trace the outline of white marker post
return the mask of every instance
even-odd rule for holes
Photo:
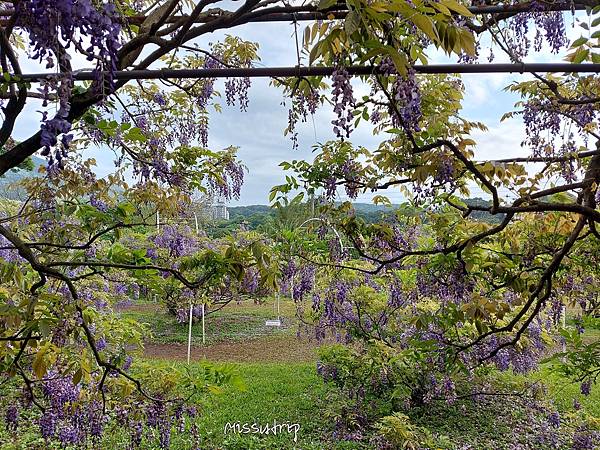
[[[205,344],[205,305],[203,302],[202,307],[202,342],[204,346]]]
[[[197,215],[194,211],[194,213],[195,225],[196,235],[200,234],[199,233],[199,225]]]
[[[277,315],[277,319],[272,320],[268,320],[265,322],[265,326],[267,326],[280,327],[281,325],[280,313],[279,302],[279,298],[280,298],[278,293],[276,293],[276,300],[273,306],[274,310],[274,314],[276,310]]]
[[[562,328],[565,329],[566,327],[566,306],[563,305],[561,308],[562,316],[561,314]],[[566,351],[566,342],[563,342],[562,346],[562,350],[564,354]],[[564,357],[563,360],[564,362]]]
[[[188,338],[187,357],[187,361],[188,365],[190,363],[191,349],[192,324],[193,314],[193,305],[191,301],[190,300],[189,319]]]

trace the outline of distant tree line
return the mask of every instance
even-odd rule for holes
[[[276,222],[285,222],[289,228],[295,221],[298,226],[304,219],[311,217],[310,206],[307,202],[300,205],[292,205],[277,210],[265,205],[253,205],[228,207],[230,219],[220,221],[207,225],[207,233],[214,237],[221,237],[241,228],[249,230],[272,231],[277,227]],[[384,206],[365,203],[353,203],[356,215],[368,223],[374,223],[393,220],[400,208],[402,215],[418,215],[423,214],[422,210],[408,204]],[[503,218],[499,215],[494,216],[484,211],[475,210],[469,215],[471,219],[495,224],[501,222]],[[491,201],[476,197],[464,200],[467,205],[478,207],[489,206]]]

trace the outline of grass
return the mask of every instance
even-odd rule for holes
[[[579,384],[573,383],[561,377],[559,374],[553,373],[547,368],[542,368],[537,374],[548,388],[548,397],[552,399],[558,410],[562,412],[573,411],[573,401],[576,400],[581,404],[583,410],[596,417],[600,418],[600,384],[593,387],[589,396],[585,396],[581,394]]]
[[[234,364],[247,385],[245,390],[226,389],[221,395],[211,396],[203,402],[201,412],[196,420],[201,440],[200,448],[208,450],[299,449],[348,449],[369,448],[367,443],[359,444],[331,439],[333,422],[331,415],[340,412],[341,394],[333,387],[325,384],[316,373],[314,362],[298,362],[300,353],[307,360],[313,358],[313,348],[291,356],[284,362],[247,362]],[[546,411],[531,419],[518,398],[506,396],[479,402],[460,400],[451,405],[435,402],[423,408],[413,408],[409,413],[412,423],[431,431],[438,439],[445,439],[455,449],[459,443],[467,443],[474,449],[488,450],[520,448],[543,449],[557,448],[536,441],[540,427],[546,420]],[[230,305],[207,319],[208,342],[214,351],[223,346],[223,353],[233,353],[232,347],[239,347],[252,361],[267,352],[278,352],[295,345],[292,338],[294,304],[282,302],[282,315],[288,326],[281,329],[266,328],[263,321],[273,317],[273,300],[260,306],[249,302]],[[579,401],[584,412],[600,418],[600,386],[595,386],[590,397],[581,395],[579,386],[568,382],[545,366],[527,377],[507,372],[494,374],[494,385],[513,388],[540,381],[547,389],[540,395],[566,418],[573,410],[573,400]],[[187,339],[187,324],[179,324],[157,304],[138,304],[121,313],[125,316],[147,322],[154,335],[153,343],[185,343]],[[23,419],[17,442],[12,444],[4,429],[0,427],[0,450],[60,448],[46,446],[36,435],[35,413],[27,411]],[[275,422],[281,424],[299,424],[296,443],[293,429],[274,435],[224,433],[226,423],[271,425]],[[127,448],[128,431],[117,428],[107,434],[99,448]],[[189,433],[173,433],[171,449],[186,450],[192,446]],[[600,329],[587,328],[585,339],[600,339]],[[199,325],[194,325],[194,344],[200,344]],[[146,441],[141,448],[156,450],[156,442]],[[251,346],[241,346],[239,342],[254,339]],[[151,364],[163,364],[157,359],[150,359]],[[176,367],[183,367],[184,362],[172,362]]]
[[[210,449],[291,449],[295,448],[310,449],[335,448],[331,443],[326,443],[322,439],[326,425],[319,414],[315,414],[323,405],[325,396],[330,390],[317,375],[313,364],[237,364],[236,366],[245,382],[245,389],[226,388],[222,394],[212,396],[205,403],[196,421],[199,431],[201,449]],[[224,433],[226,423],[272,424],[274,423],[300,424],[295,443],[293,429],[274,435]],[[172,449],[182,450],[191,448],[191,440],[188,434],[173,434]],[[105,444],[115,449],[126,444],[126,436],[118,435]],[[146,442],[143,449],[153,449],[154,443]]]
[[[369,448],[348,441],[330,441],[332,422],[328,414],[334,410],[339,394],[333,387],[326,385],[316,373],[314,363],[257,364],[246,363],[235,365],[245,382],[246,390],[227,389],[220,395],[211,396],[205,403],[197,420],[202,449],[211,450],[298,449],[310,450],[323,449],[348,449]],[[450,442],[469,442],[474,449],[509,449],[515,442],[508,440],[515,429],[524,430],[516,439],[532,448],[550,448],[532,443],[533,434],[528,435],[528,417],[513,399],[508,398],[491,402],[458,402],[453,405],[434,403],[420,410],[414,409],[410,415],[413,423],[427,428],[437,435],[447,436]],[[593,389],[590,397],[582,397],[577,386],[563,384],[559,378],[543,370],[532,375],[520,377],[507,373],[498,376],[500,383],[518,383],[542,379],[548,386],[548,396],[552,398],[561,412],[572,410],[572,398],[579,398],[584,409],[596,416],[600,416],[600,389]],[[301,425],[294,443],[294,431],[273,435],[224,433],[225,423],[273,424],[273,421]],[[5,450],[50,448],[34,437],[35,423],[30,419],[30,432],[20,431],[18,445],[11,444],[3,429],[0,430],[0,449]],[[126,448],[127,431],[115,428],[98,448]],[[171,449],[176,450],[187,450],[191,448],[190,434],[173,433]],[[148,450],[157,448],[156,443],[147,441],[142,448]],[[184,363],[173,363],[180,368]]]
[[[207,345],[226,342],[238,342],[268,336],[291,334],[295,331],[294,306],[291,301],[281,301],[281,307],[282,327],[269,327],[265,325],[265,320],[275,318],[272,299],[268,299],[265,303],[258,305],[250,301],[245,301],[240,304],[230,304],[221,310],[207,316],[205,321],[206,341]],[[187,344],[188,334],[188,323],[178,323],[175,317],[169,314],[161,305],[144,304],[142,305],[135,305],[122,311],[122,316],[146,324],[153,334],[149,342],[163,344],[168,343]],[[192,325],[192,345],[202,345],[201,322]]]
[[[283,413],[286,421],[290,417],[298,417],[304,436],[300,448],[334,448],[333,443],[323,442],[323,437],[330,434],[326,424],[302,413],[303,409],[324,411],[327,407],[317,398],[328,392],[319,382],[308,382],[315,374],[313,365],[287,363],[262,365],[246,364],[240,366],[249,381],[249,391],[217,399],[208,416],[203,417],[202,423],[207,448],[247,449],[254,448],[294,448],[273,437],[265,439],[254,436],[221,435],[226,422],[271,422]],[[415,423],[430,430],[437,436],[445,437],[454,444],[469,443],[473,448],[488,449],[514,448],[517,443],[527,448],[551,448],[539,442],[530,447],[538,438],[537,429],[546,421],[545,412],[535,417],[537,424],[526,425],[531,418],[524,407],[514,397],[498,397],[492,400],[482,402],[460,401],[453,405],[437,403],[420,410],[415,408],[410,414]],[[580,402],[584,411],[596,417],[600,417],[600,389],[594,388],[590,397],[581,395],[579,386],[566,381],[547,367],[543,367],[537,372],[524,377],[508,373],[498,373],[495,378],[497,383],[506,386],[523,385],[541,381],[545,387],[544,399],[550,401],[551,406],[567,417],[573,410],[573,400]],[[222,324],[220,338],[230,342],[250,336],[265,338],[259,341],[265,345],[271,337],[260,329],[260,320],[269,317],[273,306],[248,304],[235,305],[215,315],[213,321]],[[600,329],[588,327],[584,336],[587,341],[600,338]],[[283,313],[292,321],[293,309]],[[352,447],[352,443],[338,443],[337,445]],[[279,380],[289,384],[281,386]]]
[[[205,440],[204,445],[208,448],[244,449],[257,448],[294,448],[311,449],[334,448],[333,443],[322,441],[328,426],[319,412],[324,408],[326,395],[329,389],[317,375],[313,364],[244,364],[240,368],[247,385],[245,392],[233,391],[216,399],[208,412],[199,420],[200,431]],[[301,425],[298,434],[298,442],[293,442],[294,434],[285,433],[279,436],[252,436],[231,434],[224,436],[224,425],[229,422],[272,424],[274,420],[280,423],[287,422]]]
[[[196,422],[201,440],[200,448],[208,450],[224,449],[228,450],[275,449],[301,449],[305,450],[354,448],[351,444],[327,441],[329,424],[321,412],[327,405],[329,396],[337,395],[316,373],[314,364],[288,364],[237,364],[236,366],[245,382],[245,390],[226,388],[222,394],[213,395],[204,402]],[[0,450],[56,448],[60,446],[47,446],[34,435],[37,430],[35,423],[36,412],[30,411],[28,421],[23,418],[16,443],[6,435],[4,428],[0,428]],[[295,443],[293,429],[274,435],[224,433],[225,423],[273,424],[274,420],[278,423],[300,424]],[[117,427],[106,433],[106,437],[97,448],[116,449],[127,448],[128,431]],[[176,450],[189,450],[192,444],[189,433],[173,433],[171,449]],[[144,440],[142,449],[149,450],[158,448],[156,443]],[[183,363],[174,363],[179,367]]]
[[[493,371],[487,379],[492,387],[482,390],[495,392],[501,395],[482,397],[476,401],[469,399],[458,399],[455,403],[433,402],[423,407],[412,408],[407,411],[412,423],[429,431],[448,446],[443,448],[462,448],[465,444],[470,449],[493,450],[508,449],[538,449],[542,450],[571,449],[573,432],[590,417],[600,418],[600,390],[598,386],[592,389],[590,396],[582,396],[579,385],[570,383],[559,375],[551,371],[549,365],[544,365],[536,372],[525,375],[515,375],[512,371],[506,372]],[[548,418],[553,411],[558,411],[561,418],[561,429],[556,429],[548,424]],[[537,386],[524,397],[519,394],[527,386]],[[581,405],[581,411],[575,411],[573,403],[576,399]],[[532,391],[535,399],[536,408],[530,407]],[[556,441],[552,441],[547,437],[554,433]],[[594,423],[593,427],[597,427],[599,423],[593,420],[587,424]],[[470,386],[465,389],[470,393]]]

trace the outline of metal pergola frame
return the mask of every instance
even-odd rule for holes
[[[255,12],[256,16],[244,20],[249,23],[258,22],[294,22],[318,20],[339,19],[345,18],[349,11],[345,3],[341,3],[319,11],[316,5],[292,6],[275,6],[267,9],[272,12],[263,15],[261,10]],[[473,15],[500,14],[513,15],[526,12],[537,13],[560,11],[584,10],[590,6],[582,2],[573,2],[568,1],[552,4],[546,4],[544,11],[530,11],[531,2],[525,2],[520,5],[506,5],[472,6],[467,8]],[[234,11],[220,10],[208,11],[197,18],[193,23],[209,23],[234,13]],[[135,25],[141,25],[148,16],[139,15],[126,17],[127,24]],[[168,17],[164,23],[174,23],[188,17],[184,15]],[[1,9],[0,16],[11,16],[15,11],[11,9]]]
[[[254,17],[247,20],[248,23],[263,22],[294,22],[318,20],[335,20],[344,19],[349,11],[346,5],[342,3],[323,10],[319,10],[314,5],[291,7],[275,7],[271,8],[274,12]],[[531,2],[520,5],[471,6],[466,8],[474,15],[497,14],[502,14],[513,15],[526,12],[539,13],[538,11],[530,12]],[[543,12],[583,10],[589,6],[580,2],[561,2],[552,5],[548,4]],[[220,18],[219,13],[198,18],[194,23],[209,23]],[[146,16],[133,16],[127,19],[130,24],[141,24],[146,18]],[[166,20],[166,23],[173,23],[180,19],[184,19],[186,16],[174,16]]]
[[[337,67],[327,66],[290,66],[288,67],[260,67],[209,69],[153,69],[122,71],[116,71],[112,74],[114,79],[120,80],[225,78],[246,77],[254,78],[261,77],[292,77],[331,76]],[[497,64],[448,64],[414,65],[414,69],[417,73],[428,74],[451,74],[521,73],[550,72],[573,73],[600,73],[600,64],[584,63],[575,64],[567,63],[499,63]],[[10,79],[3,81],[9,83],[17,83],[24,82],[35,83],[69,76],[76,81],[89,81],[98,79],[98,73],[88,69],[70,72],[38,73],[16,75],[12,75]],[[348,74],[354,76],[372,75],[381,73],[378,67],[363,65],[344,67]],[[105,76],[109,77],[109,72],[103,72]]]
[[[156,69],[105,71],[99,75],[119,80],[168,79],[185,79],[255,77],[292,77],[331,76],[336,68],[324,66],[297,66],[293,67],[257,67],[206,69]],[[600,64],[582,63],[578,64],[562,63],[502,63],[498,64],[449,64],[413,65],[415,72],[424,74],[465,73],[477,74],[488,73],[530,73],[539,72],[546,73],[553,72],[576,73],[600,73]],[[339,3],[323,10],[318,10],[316,5],[288,6],[276,6],[253,12],[243,22],[288,22],[309,21],[323,19],[342,19],[350,12],[344,3]],[[525,13],[535,14],[553,11],[569,11],[589,9],[591,5],[581,1],[563,1],[552,4],[546,4],[544,11],[530,11],[532,5],[529,1],[518,5],[473,6],[466,8],[475,15],[495,14],[510,16]],[[70,72],[34,73],[5,76],[5,83],[18,83],[23,82],[36,83],[68,76],[77,81],[90,81],[98,79],[98,72],[90,69],[82,69]],[[215,9],[202,14],[193,22],[197,23],[208,23],[225,18],[234,12]],[[379,68],[369,65],[356,65],[345,67],[349,75],[356,76],[370,75],[379,73]],[[132,16],[125,19],[131,24],[142,24],[147,16]],[[170,23],[185,19],[187,16],[172,16],[164,23]],[[0,10],[0,16],[13,14],[15,10]],[[600,6],[600,1],[595,5]]]

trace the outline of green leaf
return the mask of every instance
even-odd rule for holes
[[[398,52],[398,50],[391,46],[385,46],[383,50],[387,53],[392,60],[396,69],[402,76],[406,76],[407,72],[408,60],[403,53]]]
[[[45,374],[47,369],[45,359],[45,355],[48,347],[42,347],[38,352],[32,364],[33,370],[38,379],[42,379]]]
[[[307,26],[305,29],[304,36],[304,45],[307,46],[311,39],[311,31],[310,27]]]
[[[571,48],[579,47],[580,46],[584,44],[588,41],[588,38],[582,36],[574,41],[571,46]]]
[[[43,337],[48,337],[50,334],[50,324],[48,320],[40,320],[38,324],[38,328]]]
[[[324,10],[330,8],[336,4],[337,2],[337,0],[321,0],[318,5],[317,8],[319,10]]]
[[[440,2],[441,3],[433,3],[433,5],[432,6],[443,14],[449,16],[451,15],[451,13],[449,9]]]
[[[422,14],[415,14],[409,19],[422,31],[435,43],[439,43],[439,37],[433,25],[432,20],[428,17]]]
[[[320,56],[321,52],[321,48],[323,44],[324,41],[320,41],[312,48],[309,57],[309,64],[311,64]]]
[[[72,381],[74,385],[78,385],[81,380],[83,375],[83,372],[81,368],[79,368],[74,374],[72,378]]]
[[[575,54],[572,61],[575,65],[576,64],[583,62],[588,57],[589,53],[589,49],[586,49],[580,48]]]
[[[359,29],[360,23],[360,16],[358,12],[354,11],[350,11],[347,15],[344,22],[344,28],[348,36],[352,35],[356,31]]]
[[[124,136],[126,140],[142,142],[146,142],[147,140],[146,136],[145,136],[139,128],[135,127],[134,127],[129,130],[128,131]]]
[[[463,16],[468,17],[472,17],[474,16],[464,5],[460,4],[454,0],[441,0],[440,3],[447,7],[447,8],[460,14]]]
[[[375,196],[374,196],[372,200],[374,204],[382,204],[384,205],[391,206],[392,204],[388,197],[387,196],[377,195]]]

